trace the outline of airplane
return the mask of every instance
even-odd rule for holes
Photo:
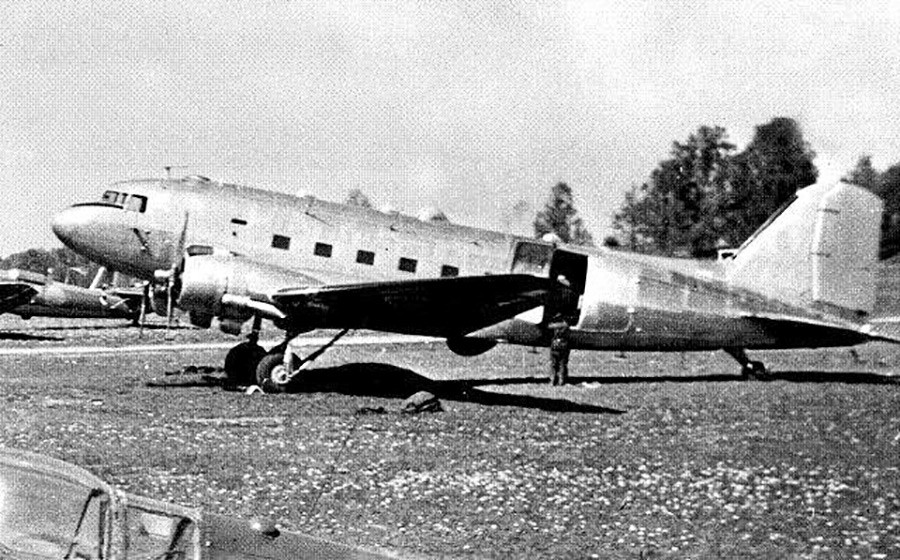
[[[100,282],[105,271],[101,269],[90,287],[86,288],[52,280],[49,276],[25,270],[10,269],[0,271],[0,313],[10,313],[18,315],[27,320],[34,316],[72,318],[124,318],[137,321],[141,312],[141,292],[113,289],[108,290],[100,288]]]
[[[559,313],[571,323],[571,348],[586,350],[645,351],[724,350],[740,364],[743,378],[769,378],[765,365],[748,357],[746,350],[846,346],[879,340],[899,342],[866,321],[873,310],[882,203],[875,194],[851,184],[821,182],[802,189],[738,249],[732,259],[719,261],[662,258],[607,249],[567,245],[441,222],[424,222],[408,216],[213,181],[196,175],[183,178],[119,181],[103,191],[100,200],[75,204],[54,216],[53,231],[64,244],[89,259],[153,283],[154,308],[182,308],[195,326],[209,327],[214,317],[223,331],[237,335],[252,320],[247,340],[229,350],[224,371],[235,384],[257,384],[267,392],[283,391],[317,357],[352,328],[441,337],[454,353],[469,357],[488,351],[499,342],[535,347],[549,345],[548,322]],[[296,356],[289,342],[301,333],[318,328],[339,330],[330,342],[306,357]],[[285,340],[267,352],[257,344],[263,318],[285,331]]]

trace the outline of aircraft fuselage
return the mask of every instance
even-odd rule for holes
[[[745,318],[748,312],[782,313],[814,319],[825,317],[823,313],[790,305],[729,285],[723,273],[724,263],[655,258],[602,249],[553,244],[491,231],[445,223],[423,222],[411,217],[302,197],[196,179],[128,181],[114,184],[103,194],[103,202],[74,205],[57,216],[53,229],[68,246],[103,265],[140,278],[152,279],[155,272],[171,267],[182,245],[189,254],[246,261],[250,271],[242,276],[243,289],[252,293],[254,282],[267,289],[324,284],[345,284],[394,280],[521,273],[554,278],[564,274],[579,297],[572,315],[572,347],[585,349],[692,350],[729,348],[814,347],[855,344],[862,341],[814,329],[794,332]],[[527,345],[543,345],[548,342],[542,307],[468,335]],[[266,268],[263,274],[251,263],[259,263]],[[209,282],[235,282],[210,277]]]

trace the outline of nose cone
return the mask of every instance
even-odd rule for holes
[[[56,236],[68,247],[80,254],[94,261],[107,266],[112,266],[108,261],[112,251],[123,243],[123,235],[119,230],[110,210],[96,205],[87,204],[72,206],[56,214],[52,221],[52,228]]]
[[[56,214],[52,221],[52,229],[56,236],[67,246],[77,251],[81,243],[79,243],[88,229],[88,222],[90,217],[83,210],[76,207],[70,207]]]
[[[79,212],[77,208],[68,208],[55,215],[52,221],[52,229],[56,236],[67,246],[71,248],[76,244],[81,232],[86,228],[85,217],[83,212]]]

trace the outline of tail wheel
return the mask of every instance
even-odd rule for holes
[[[285,391],[290,381],[290,374],[284,364],[284,354],[277,352],[268,354],[261,359],[256,369],[256,382],[265,392],[274,393],[280,393]]]
[[[233,347],[226,356],[224,366],[225,373],[229,382],[236,385],[251,385],[256,382],[255,374],[257,366],[261,360],[266,356],[265,350],[259,345],[248,342],[244,342]]]

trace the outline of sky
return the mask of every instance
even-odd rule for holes
[[[71,204],[98,199],[105,186],[116,180],[165,176],[164,166],[173,166],[173,175],[199,174],[222,181],[341,201],[351,189],[360,189],[380,206],[415,215],[425,208],[439,207],[456,223],[528,234],[530,221],[557,181],[566,181],[576,193],[576,208],[597,240],[611,233],[612,216],[628,188],[645,181],[655,166],[701,125],[723,125],[738,148],[747,145],[756,127],[779,115],[796,119],[815,153],[822,178],[838,178],[866,153],[880,170],[900,161],[900,3],[803,1],[695,2],[436,1],[68,2],[0,0],[0,220],[0,257],[32,247],[60,247],[49,226],[54,213]]]

